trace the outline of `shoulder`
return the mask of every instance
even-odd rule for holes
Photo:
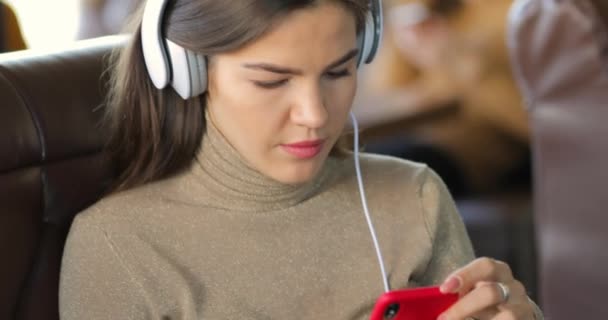
[[[430,168],[425,164],[406,160],[390,156],[361,153],[360,158],[361,175],[365,186],[366,192],[370,198],[382,199],[382,201],[404,206],[411,209],[418,208],[429,224],[434,225],[441,212],[450,211],[455,211],[452,197],[443,180]],[[351,185],[356,185],[356,172],[354,161],[351,156],[350,159],[343,159],[347,164],[343,166],[344,174]]]
[[[114,231],[122,233],[128,233],[132,231],[131,229],[146,221],[153,219],[153,216],[159,212],[159,209],[165,207],[168,201],[165,195],[170,180],[161,180],[130,189],[110,194],[100,199],[89,207],[77,214],[74,222],[71,228],[84,227],[96,227],[108,231]]]
[[[425,164],[388,156],[369,154],[363,154],[361,161],[361,166],[366,169],[372,180],[379,180],[384,183],[392,181],[391,187],[400,187],[403,189],[410,189],[417,194],[418,198],[423,201],[423,205],[429,205],[432,203],[437,203],[448,197],[451,202],[451,197],[443,180],[430,168]]]
[[[449,194],[445,189],[445,185],[435,172],[425,164],[406,160],[390,156],[365,153],[359,153],[361,176],[365,189],[366,196],[374,201],[378,201],[385,206],[389,203],[394,206],[420,210],[431,209],[433,203],[436,207],[438,202],[451,199],[445,199]],[[338,186],[343,186],[346,192],[357,194],[356,190],[358,186],[356,168],[354,158],[351,156],[339,160],[338,166],[341,178]]]
[[[394,187],[405,187],[418,189],[429,176],[433,174],[426,164],[411,161],[391,156],[367,153],[360,153],[359,158],[362,176],[365,180],[366,184],[382,184]],[[350,164],[346,166],[347,170],[351,170],[353,176],[356,173],[353,159],[351,156],[349,160],[344,160]]]

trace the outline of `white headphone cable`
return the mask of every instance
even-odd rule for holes
[[[354,156],[355,166],[358,184],[363,208],[370,232],[375,248],[382,276],[384,287],[385,292],[389,292],[390,289],[381,252],[378,241],[368,208],[363,184],[362,177],[359,160],[359,132],[357,120],[353,112],[351,112],[350,115],[353,127],[354,133]]]

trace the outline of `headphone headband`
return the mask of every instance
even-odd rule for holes
[[[143,18],[141,26],[141,34],[142,48],[146,67],[150,78],[156,88],[160,90],[170,84],[181,97],[185,100],[199,95],[205,92],[207,88],[207,69],[205,56],[186,49],[165,38],[162,33],[162,25],[164,13],[169,0],[147,0],[145,5]],[[360,53],[357,64],[358,68],[362,63],[371,63],[379,48],[382,36],[383,20],[381,0],[369,0],[369,11],[365,23],[365,28],[358,37]]]

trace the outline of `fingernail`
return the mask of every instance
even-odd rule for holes
[[[445,314],[441,314],[437,319],[438,320],[448,320],[448,318]]]
[[[451,293],[456,292],[459,290],[462,283],[461,279],[457,276],[452,276],[454,277],[451,277],[441,285],[440,290],[443,293]],[[445,319],[440,319],[443,320]]]

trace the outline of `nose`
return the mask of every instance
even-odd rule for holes
[[[293,122],[299,125],[314,129],[323,127],[326,123],[328,119],[328,113],[325,104],[323,91],[319,83],[315,83],[308,86],[300,91],[300,94],[296,96],[290,115]]]

